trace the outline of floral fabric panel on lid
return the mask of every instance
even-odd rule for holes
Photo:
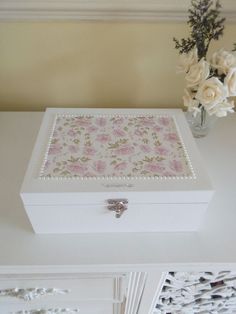
[[[41,169],[40,177],[47,178],[107,178],[118,177],[131,178],[148,177],[157,178],[161,177],[170,178],[178,177],[185,178],[191,178],[194,176],[192,168],[183,143],[177,130],[174,118],[170,116],[145,116],[123,115],[59,115],[55,118],[53,130],[50,139],[44,162]]]

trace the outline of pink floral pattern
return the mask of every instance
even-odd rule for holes
[[[131,178],[142,177],[172,177],[181,176],[188,177],[193,175],[175,124],[173,117],[169,116],[156,116],[145,115],[141,116],[121,115],[85,116],[81,115],[57,115],[43,166],[41,171],[40,176],[49,178],[58,177],[66,178],[81,177],[93,178],[116,177],[127,177]]]

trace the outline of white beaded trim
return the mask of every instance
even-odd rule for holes
[[[178,126],[176,119],[174,115],[162,114],[158,115],[148,114],[92,114],[56,114],[53,123],[49,138],[48,144],[46,150],[43,160],[42,165],[39,172],[39,179],[46,180],[64,180],[68,181],[73,180],[77,180],[81,181],[88,180],[183,180],[196,179],[196,175],[194,170],[188,153]],[[105,118],[111,118],[132,117],[136,118],[141,117],[156,117],[160,118],[164,117],[173,119],[176,129],[178,135],[184,152],[184,157],[185,157],[192,175],[190,176],[131,176],[109,176],[89,177],[85,177],[73,176],[69,177],[57,176],[49,177],[51,176],[44,176],[44,171],[46,163],[48,159],[49,150],[51,145],[52,140],[58,117],[70,118],[79,117],[83,117],[90,118],[88,117]]]
[[[51,130],[48,142],[46,149],[46,152],[45,152],[43,160],[42,165],[39,172],[39,178],[41,179],[45,179],[48,178],[44,176],[44,171],[46,163],[48,159],[48,156],[50,147],[54,132],[56,125],[57,120],[59,115],[57,113],[54,118],[54,119]]]
[[[190,157],[184,142],[183,139],[182,135],[181,133],[175,116],[172,116],[173,121],[174,121],[177,132],[178,135],[184,152],[184,155],[188,164],[188,166],[192,174],[191,179],[196,179],[196,175],[191,161]]]

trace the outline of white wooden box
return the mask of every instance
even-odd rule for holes
[[[162,232],[195,231],[199,229],[203,221],[205,211],[213,194],[212,187],[203,165],[197,148],[182,111],[178,109],[47,109],[42,123],[21,190],[21,195],[27,214],[36,233],[83,233],[106,232]]]

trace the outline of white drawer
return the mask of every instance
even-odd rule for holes
[[[63,308],[63,304],[59,304],[51,307],[47,306],[34,306],[27,304],[24,306],[19,307],[18,305],[8,304],[3,305],[2,303],[0,306],[0,313],[3,314],[42,314],[39,311],[45,310],[45,314],[47,314],[47,310],[50,314],[54,314],[53,311],[49,311],[54,309],[56,314],[77,314],[77,313],[82,314],[121,314],[120,310],[119,312],[120,307],[115,305],[110,302],[101,302],[95,301],[97,302],[85,302],[71,303],[67,303]],[[70,311],[62,313],[64,309],[73,310],[78,310],[73,313],[73,311],[69,312]],[[59,309],[61,309],[61,313],[60,313]],[[58,313],[55,311],[58,310]]]
[[[124,291],[126,283],[126,276],[118,274],[69,274],[65,275],[24,275],[5,278],[0,278],[0,305],[8,303],[14,305],[14,304],[23,305],[27,303],[38,305],[46,304],[55,306],[58,303],[63,303],[65,306],[68,302],[81,301],[99,301],[122,302],[124,297]]]

